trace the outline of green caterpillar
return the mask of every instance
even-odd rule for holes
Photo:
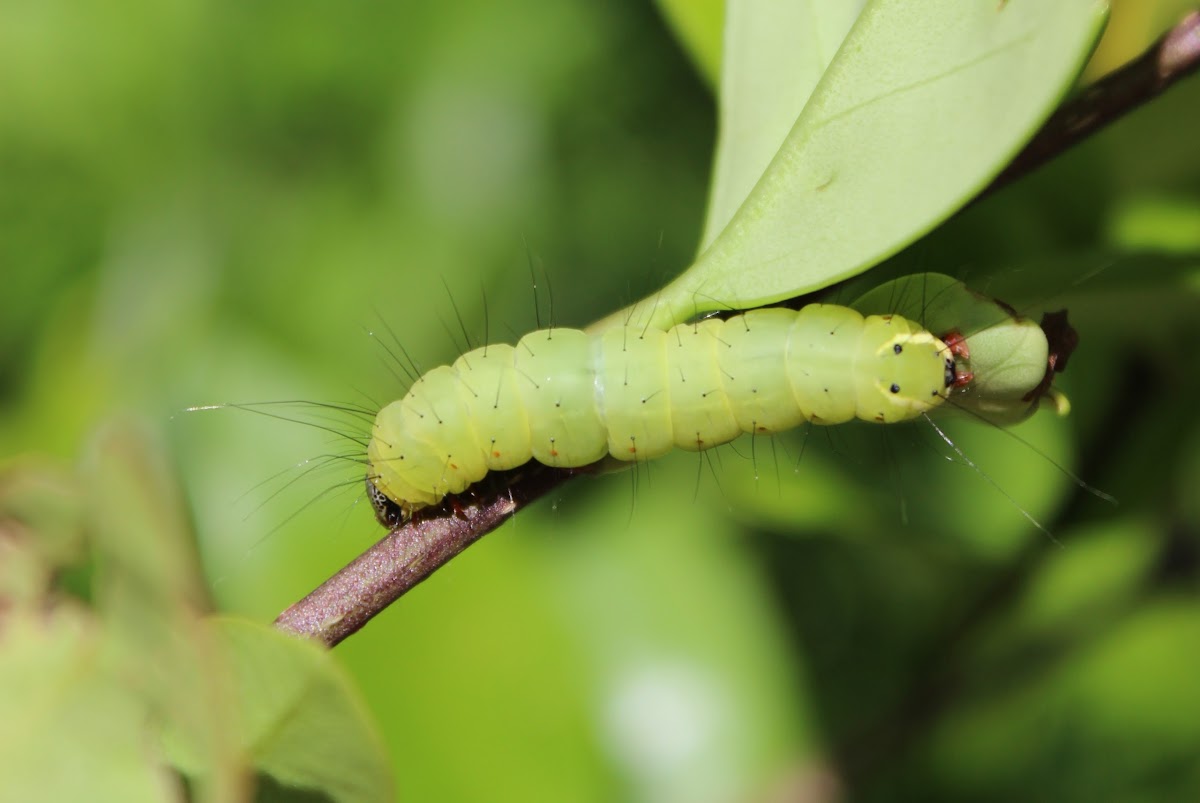
[[[1050,346],[1040,328],[944,276],[926,274],[901,281],[921,281],[922,309],[939,319],[953,314],[973,328],[944,326],[939,337],[900,314],[866,314],[885,297],[908,297],[912,284],[892,283],[860,300],[857,308],[813,303],[798,310],[767,308],[660,329],[639,329],[626,325],[597,334],[564,328],[540,329],[521,338],[517,345],[495,344],[476,349],[419,377],[403,398],[386,406],[377,414],[368,448],[368,494],[382,523],[389,524],[464,491],[491,472],[516,468],[531,460],[561,468],[588,466],[608,458],[629,462],[652,460],[675,448],[698,451],[729,442],[744,433],[775,434],[805,423],[839,424],[856,418],[875,423],[897,423],[935,411],[956,395],[974,413],[1006,422],[1028,416],[1048,390]],[[964,338],[985,315],[1002,322]]]

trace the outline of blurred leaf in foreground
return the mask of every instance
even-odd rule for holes
[[[312,790],[338,801],[390,800],[394,788],[378,737],[344,674],[321,648],[252,625],[212,621],[180,497],[157,445],[137,428],[119,423],[105,428],[95,440],[82,469],[73,472],[14,462],[0,477],[0,553],[6,558],[0,578],[0,701],[0,797],[6,800],[235,801],[251,799],[254,770],[270,777],[280,786]],[[185,768],[187,779],[172,770],[172,764]],[[74,595],[63,579],[76,578]]]

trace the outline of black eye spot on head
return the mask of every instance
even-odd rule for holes
[[[894,353],[898,355],[902,353],[903,347],[900,343],[896,343],[893,348]]]
[[[893,383],[890,387],[891,393],[896,394],[900,393],[901,388],[900,388],[899,384]]]

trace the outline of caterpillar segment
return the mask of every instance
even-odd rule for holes
[[[516,345],[494,344],[465,353],[450,366],[436,367],[417,380],[403,398],[384,407],[376,418],[368,448],[367,493],[381,522],[390,527],[482,480],[490,472],[514,469],[532,460],[562,469],[588,466],[606,458],[629,462],[652,460],[675,448],[697,451],[727,443],[744,433],[775,434],[808,422],[830,426],[854,419],[888,424],[913,419],[944,404],[951,392],[969,385],[972,377],[961,367],[966,345],[956,333],[947,334],[950,344],[899,315],[863,315],[847,307],[814,303],[797,310],[769,308],[657,330],[620,327],[595,335],[564,328],[538,330],[523,337]]]

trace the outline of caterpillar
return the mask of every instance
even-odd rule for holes
[[[629,463],[654,459],[675,448],[697,451],[727,443],[744,433],[772,435],[806,423],[833,425],[856,419],[882,424],[905,421],[936,411],[958,393],[980,414],[1011,421],[1029,414],[1047,390],[1053,367],[1046,338],[1039,327],[941,275],[920,275],[925,294],[934,286],[939,304],[924,303],[939,319],[957,310],[963,321],[975,321],[985,313],[1019,329],[1020,351],[972,359],[975,336],[964,337],[960,328],[945,327],[939,336],[900,314],[866,314],[854,308],[817,303],[797,309],[767,308],[660,329],[619,326],[595,335],[569,328],[542,329],[523,336],[516,345],[492,344],[463,353],[451,366],[439,366],[421,376],[402,398],[385,406],[376,416],[367,450],[367,492],[379,520],[388,527],[481,481],[488,473],[516,468],[532,460],[552,467],[577,468],[608,459]],[[895,283],[862,299],[867,309],[898,287]],[[988,341],[981,338],[979,352],[989,352]],[[983,370],[996,367],[1000,380]]]

